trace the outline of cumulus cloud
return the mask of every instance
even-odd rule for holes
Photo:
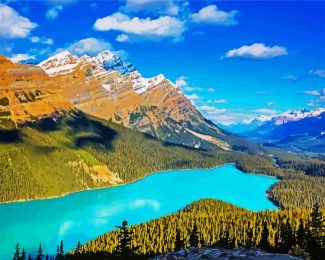
[[[149,17],[145,18],[134,17],[132,18],[124,14],[118,12],[108,16],[97,19],[94,25],[94,29],[101,31],[107,31],[112,30],[119,31],[125,34],[130,38],[130,36],[136,36],[132,38],[134,39],[139,38],[143,40],[158,40],[164,38],[172,38],[175,40],[179,40],[181,36],[185,29],[185,25],[184,22],[174,17],[168,16],[162,16],[156,19],[153,19]]]
[[[316,76],[321,78],[325,78],[325,70],[317,69],[319,70],[311,70],[309,71],[309,75]]]
[[[204,105],[200,107],[199,108],[199,109],[207,114],[221,114],[227,111],[225,110],[227,109],[220,109],[213,106]]]
[[[30,38],[31,42],[35,43],[39,43],[49,45],[53,45],[54,43],[53,39],[44,37],[41,38],[36,36],[33,36]]]
[[[45,13],[45,17],[49,20],[55,20],[59,15],[63,9],[63,6],[62,5],[58,5],[56,6],[55,6],[51,8]]]
[[[262,109],[258,109],[254,110],[254,112],[264,114],[276,114],[277,112],[277,111],[273,109],[269,109],[263,108]]]
[[[320,96],[321,95],[320,91],[314,90],[308,90],[304,91],[304,94],[316,96]]]
[[[253,43],[255,44],[242,46],[239,48],[230,50],[221,58],[237,58],[258,59],[262,59],[260,60],[270,59],[279,56],[287,55],[288,53],[285,47],[276,45],[272,46],[267,46],[263,43]]]
[[[220,100],[209,100],[208,103],[217,104],[223,104],[227,103],[227,100],[223,99],[218,99]]]
[[[34,56],[27,54],[17,54],[15,55],[11,58],[9,59],[13,62],[17,62],[29,60],[35,60],[35,56]]]
[[[121,42],[125,42],[129,40],[129,39],[128,35],[124,34],[120,34],[116,37],[116,41]]]
[[[297,81],[299,78],[300,77],[290,74],[286,76],[282,79],[284,79],[292,81]]]
[[[172,0],[126,0],[125,5],[120,8],[121,11],[128,13],[136,13],[141,12],[153,14],[168,15],[177,15],[179,12],[179,6]]]
[[[238,12],[237,10],[233,10],[229,12],[223,11],[219,9],[216,5],[209,5],[205,7],[201,9],[200,9],[198,13],[193,13],[191,16],[191,21],[194,23],[212,24],[217,25],[223,25],[228,26],[235,25],[238,23],[236,19],[237,14],[238,16]]]
[[[18,13],[12,8],[8,6],[4,5],[0,3],[0,38],[12,39],[17,38],[24,38],[28,36],[31,30],[37,27],[37,24],[32,22],[27,18],[22,16]]]
[[[211,93],[215,92],[215,89],[211,88],[209,88],[208,87],[207,92]]]
[[[191,92],[196,91],[200,91],[203,89],[200,87],[193,87],[189,86],[188,81],[187,83],[186,78],[185,76],[181,76],[177,78],[175,84],[176,86],[184,91]]]
[[[265,103],[269,106],[274,106],[276,104],[272,102],[270,102]]]
[[[209,119],[215,121],[213,122],[218,123],[224,125],[230,125],[236,123],[234,122],[235,120],[234,116],[230,115],[226,115],[223,114],[219,115],[209,116]]]
[[[93,38],[86,38],[81,40],[80,40],[69,45],[67,48],[70,52],[76,55],[82,55],[86,53],[90,54],[91,55],[95,55],[105,50],[110,49],[112,48],[111,44],[105,40]]]
[[[192,95],[186,95],[187,98],[192,101],[198,100],[201,98],[199,96],[195,94],[190,94]]]

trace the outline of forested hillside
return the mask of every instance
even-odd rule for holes
[[[270,158],[245,153],[220,151],[208,151],[192,149],[161,142],[149,136],[116,124],[90,117],[80,112],[76,111],[67,113],[64,117],[47,118],[24,125],[17,130],[12,126],[12,130],[0,130],[0,182],[4,185],[0,186],[0,202],[57,196],[74,191],[92,188],[115,185],[136,180],[152,172],[170,169],[203,168],[208,168],[227,163],[236,163],[237,167],[246,172],[264,174],[279,177],[282,181],[274,185],[269,193],[271,199],[284,208],[291,207],[311,207],[316,201],[323,207],[325,203],[325,192],[324,177],[306,176],[304,171],[299,171],[293,168],[276,168]]]
[[[268,251],[296,254],[315,259],[320,259],[325,253],[324,234],[325,230],[324,213],[315,205],[312,211],[304,209],[294,209],[275,211],[267,211],[253,212],[219,201],[210,199],[195,202],[178,212],[143,224],[132,226],[128,231],[130,235],[130,248],[142,255],[156,255],[160,253],[188,248],[192,246],[198,247],[206,245],[215,245],[232,248],[257,246]],[[120,231],[114,231],[105,234],[84,245],[77,253],[87,254],[104,252],[117,254],[122,242]]]

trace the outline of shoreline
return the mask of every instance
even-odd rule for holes
[[[237,170],[241,171],[246,174],[253,174],[276,179],[280,181],[282,181],[280,179],[274,176],[271,176],[263,174],[255,173],[251,173],[245,172],[237,168],[235,163],[225,163],[219,165],[208,168],[198,168],[176,169],[171,169],[152,172],[151,172],[136,180],[131,181],[111,186],[107,186],[91,188],[83,189],[78,190],[64,193],[60,195],[49,196],[45,197],[30,199],[24,199],[2,202],[1,201],[0,206],[2,205],[18,203],[19,203],[48,200],[60,198],[64,198],[64,197],[82,192],[92,191],[100,189],[105,189],[118,187],[138,182],[152,175],[165,172],[179,171],[198,170],[211,170],[224,166],[229,165],[233,165],[235,166]],[[268,195],[269,189],[268,189],[265,194],[267,199],[275,206],[280,209],[280,207],[269,198]],[[270,188],[273,186],[271,184]]]

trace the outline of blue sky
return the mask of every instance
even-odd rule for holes
[[[179,85],[188,96],[206,116],[218,123],[228,124],[259,115],[270,115],[280,113],[290,109],[324,107],[325,97],[325,2],[281,1],[215,1],[153,0],[89,1],[66,0],[48,1],[1,1],[0,10],[0,52],[17,61],[26,59],[40,61],[63,49],[67,49],[76,54],[80,55],[84,53],[95,54],[105,49],[113,50],[128,60],[146,77],[161,73]]]

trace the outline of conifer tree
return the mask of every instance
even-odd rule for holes
[[[118,239],[119,243],[116,249],[116,255],[122,257],[130,256],[134,254],[133,250],[132,249],[132,243],[131,245],[132,239],[132,232],[128,229],[128,225],[127,221],[124,220],[122,223],[122,226],[116,226],[119,230]]]
[[[184,242],[181,238],[180,231],[178,230],[177,229],[175,243],[174,247],[174,251],[178,251],[184,249]]]
[[[24,248],[23,247],[22,253],[20,258],[21,260],[25,260],[26,258],[26,252]]]
[[[190,246],[197,247],[195,248],[199,247],[199,242],[200,242],[198,234],[200,233],[198,232],[196,223],[195,223],[193,228],[190,234],[189,242]]]
[[[15,248],[15,252],[14,255],[13,260],[19,260],[20,256],[20,250],[19,243],[17,243]]]
[[[296,240],[297,244],[301,247],[299,248],[305,248],[306,246],[306,237],[305,239],[306,234],[304,233],[306,233],[305,228],[303,222],[303,221],[300,217],[300,220],[299,227],[298,227]]]
[[[269,250],[270,246],[269,241],[269,232],[266,220],[263,224],[263,227],[261,239],[259,245],[262,249],[267,250],[265,251]]]
[[[44,255],[43,254],[43,250],[41,245],[40,243],[37,255],[35,260],[42,260]]]
[[[312,259],[321,259],[324,257],[325,253],[324,236],[325,238],[325,229],[323,215],[318,204],[319,203],[315,203],[311,214],[310,231],[310,237],[308,243],[308,248]]]
[[[80,241],[78,241],[75,251],[75,255],[76,255],[80,254],[82,249],[82,245],[81,245]]]

